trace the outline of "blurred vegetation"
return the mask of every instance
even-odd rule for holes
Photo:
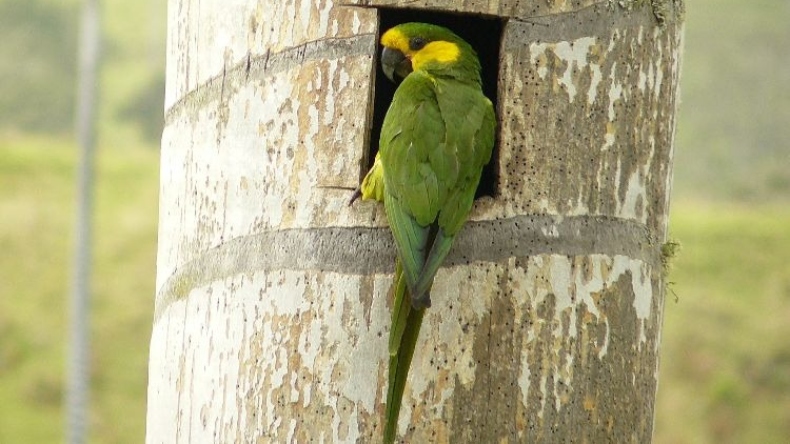
[[[54,443],[63,441],[64,426],[62,405],[65,387],[65,365],[69,290],[75,216],[75,175],[77,155],[73,143],[52,138],[26,136],[4,137],[0,146],[0,249],[0,382],[0,443]],[[158,176],[158,151],[139,147],[134,149],[100,151],[97,161],[92,309],[91,392],[90,434],[92,442],[143,443],[147,374],[147,356],[153,305],[157,222]]]
[[[677,139],[671,234],[682,243],[670,275],[672,293],[666,301],[656,428],[656,443],[783,442],[790,434],[790,344],[784,339],[790,335],[790,203],[790,59],[784,55],[790,39],[790,3],[783,0],[689,0],[679,128]],[[62,441],[66,322],[73,242],[76,148],[71,138],[78,0],[0,0],[0,167],[0,320],[0,432],[0,442],[55,442]],[[165,19],[165,0],[115,0],[103,3],[103,61],[100,90],[92,322],[93,337],[90,430],[91,442],[141,443],[144,435],[147,359],[154,290],[158,180],[158,143],[162,120]]]
[[[79,0],[0,0],[0,110],[0,133],[30,133],[68,136],[73,130],[77,65],[76,60],[79,25]],[[115,0],[102,2],[102,65],[99,88],[99,139],[105,146],[122,148],[146,145],[156,149],[163,124],[166,0]]]
[[[148,142],[159,142],[163,128],[163,108],[165,84],[165,80],[164,71],[158,77],[154,78],[142,88],[140,93],[133,98],[119,110],[117,116],[118,120],[135,122],[141,132],[144,139]]]
[[[790,201],[790,59],[787,54],[790,37],[790,2],[783,0],[687,0],[687,20],[685,48],[681,79],[681,101],[675,162],[675,195],[731,201],[735,200],[747,202],[774,200]]]
[[[55,133],[67,133],[72,130],[76,77],[77,20],[75,8],[71,5],[41,0],[2,0],[0,4],[0,90],[0,130],[10,130]]]
[[[657,402],[656,443],[784,443],[790,435],[790,343],[786,340],[790,335],[790,238],[790,207],[776,204],[769,205],[709,203],[679,199],[673,205],[671,231],[683,244],[673,264],[669,279],[678,301],[668,293],[665,309],[664,333],[662,339],[660,378]]]

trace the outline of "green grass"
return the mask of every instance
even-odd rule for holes
[[[782,442],[790,433],[790,332],[790,208],[777,206],[708,205],[697,202],[677,202],[672,209],[671,232],[683,244],[670,277],[677,302],[670,296],[666,303],[656,435],[657,443],[705,443]]]
[[[790,432],[790,322],[790,209],[776,206],[739,206],[677,201],[672,209],[671,232],[683,244],[669,277],[678,300],[670,295],[666,303],[656,434],[656,443],[781,442]],[[69,143],[45,139],[26,138],[0,142],[0,245],[3,249],[0,262],[0,397],[0,442],[59,442],[63,437],[64,362],[67,333],[67,305],[73,245],[75,148]],[[154,287],[158,183],[158,152],[152,149],[102,149],[97,164],[95,263],[92,323],[93,340],[90,427],[92,443],[141,443],[144,433],[148,342],[151,329]]]
[[[50,139],[5,139],[0,144],[0,241],[3,252],[0,260],[0,400],[0,442],[59,442],[63,440],[64,418],[61,406],[63,401],[69,293],[72,269],[75,193],[76,150],[71,143]],[[92,378],[91,409],[89,420],[92,442],[142,442],[144,430],[147,357],[154,289],[158,180],[158,151],[139,149],[100,151],[97,164],[95,211],[94,265],[91,330],[93,339],[91,354]]]

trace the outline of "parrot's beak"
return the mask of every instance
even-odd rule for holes
[[[385,47],[382,52],[381,59],[382,69],[384,73],[392,82],[397,83],[408,75],[412,70],[411,61],[400,51]],[[396,81],[395,76],[399,76],[399,80]]]

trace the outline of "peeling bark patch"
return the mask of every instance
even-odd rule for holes
[[[490,15],[515,19],[540,21],[546,19],[546,16],[560,15],[577,11],[602,2],[598,0],[559,0],[537,1],[503,0],[492,1],[466,0],[462,3],[452,2],[438,2],[431,0],[411,0],[407,2],[400,0],[352,0],[351,4],[381,8],[398,8],[407,5],[409,9],[435,11],[458,12],[471,15]]]
[[[155,318],[159,317],[165,308],[174,301],[185,297],[194,289],[220,279],[261,270],[285,269],[300,270],[320,270],[353,274],[392,273],[395,259],[395,248],[388,228],[335,228],[270,231],[229,240],[219,246],[209,249],[178,268],[164,283],[157,294]],[[628,255],[652,264],[660,264],[660,247],[651,243],[649,234],[643,226],[629,221],[605,218],[576,217],[560,218],[533,215],[490,221],[467,222],[444,264],[450,266],[482,261],[495,262],[511,257],[519,257],[550,252],[562,252],[569,255],[591,253]]]
[[[268,55],[279,53],[287,48],[297,48],[309,43],[326,39],[343,39],[350,36],[375,33],[375,12],[356,8],[340,7],[332,0],[289,1],[285,2],[276,0],[207,2],[198,0],[173,0],[168,8],[168,36],[167,81],[165,106],[168,110],[175,102],[209,82],[215,74],[250,58],[261,58],[265,61]]]
[[[663,117],[674,115],[678,78],[679,44],[683,34],[676,27],[656,28],[649,7],[633,11],[611,11],[602,4],[559,17],[550,17],[548,26],[512,21],[505,28],[500,78],[505,80],[500,86],[501,147],[498,197],[514,213],[527,213],[611,215],[644,223],[654,232],[663,234],[668,190],[666,185],[671,173],[670,163],[663,161],[671,155],[675,120]]]
[[[265,231],[311,226],[342,225],[363,225],[384,217],[374,206],[367,206],[368,212],[350,211],[347,205],[348,192],[337,187],[352,187],[358,184],[358,166],[363,154],[367,108],[356,103],[357,94],[370,88],[371,55],[367,54],[338,60],[319,60],[307,61],[282,74],[253,80],[223,98],[228,106],[202,107],[192,116],[181,116],[166,127],[163,137],[160,189],[160,238],[174,239],[170,248],[161,250],[157,261],[158,279],[163,279],[183,264],[198,255],[231,239]],[[227,109],[227,119],[219,126],[215,121],[224,119],[221,109]]]
[[[513,426],[515,418],[512,413],[520,403],[519,396],[519,373],[520,365],[518,361],[496,359],[501,356],[516,356],[523,347],[524,335],[524,324],[517,322],[516,309],[512,295],[512,280],[506,267],[495,271],[498,282],[497,289],[492,295],[490,312],[484,314],[478,325],[478,333],[472,353],[476,362],[474,383],[463,385],[456,380],[454,398],[450,442],[519,442],[517,431]]]
[[[599,51],[596,41],[594,37],[584,37],[570,42],[565,41],[554,43],[533,43],[530,47],[530,62],[538,66],[537,72],[540,77],[545,80],[548,72],[549,59],[559,58],[566,67],[561,77],[555,79],[555,90],[562,89],[568,94],[568,101],[573,102],[577,94],[576,83],[580,81],[577,74],[590,65],[589,86],[586,95],[588,104],[594,103],[596,96],[596,88],[601,79],[600,67],[594,64],[589,64],[588,55]]]
[[[328,38],[311,41],[273,53],[268,53],[246,58],[230,66],[226,67],[222,74],[211,78],[180,98],[165,113],[165,124],[169,125],[174,119],[184,116],[195,116],[197,109],[207,106],[216,101],[222,101],[223,96],[229,94],[226,90],[235,90],[247,82],[247,78],[261,78],[273,76],[287,71],[306,62],[313,61],[336,60],[343,57],[375,54],[376,34],[365,34],[342,38]]]
[[[650,280],[644,285],[638,276],[646,273],[654,275],[654,267],[625,257],[543,255],[509,260],[507,268],[499,270],[500,290],[492,296],[490,309],[476,323],[473,352],[476,364],[473,384],[456,384],[451,442],[555,442],[558,436],[575,436],[581,442],[649,442],[652,433],[653,397],[656,388],[657,348],[660,313],[658,282]],[[647,313],[638,313],[636,300],[647,300]],[[635,404],[618,401],[635,397],[639,400]],[[519,287],[513,283],[532,283],[527,287]],[[521,359],[502,359],[520,355]]]
[[[154,336],[166,335],[172,340],[186,340],[190,343],[177,347],[161,342],[162,349],[153,350],[154,361],[176,359],[172,364],[159,366],[160,372],[151,376],[161,389],[172,393],[160,395],[167,400],[189,395],[191,410],[172,410],[183,413],[178,422],[160,426],[183,435],[206,436],[207,430],[214,430],[213,442],[373,442],[379,419],[378,407],[384,401],[378,387],[385,385],[386,332],[379,330],[389,316],[386,299],[391,279],[387,276],[359,276],[351,280],[330,273],[291,271],[275,271],[232,277],[195,291],[190,298],[178,302],[154,327]],[[341,295],[357,295],[362,287],[373,289],[368,314],[357,301],[347,301]],[[175,322],[183,323],[177,332],[171,331]],[[302,424],[305,417],[310,417],[310,427]],[[214,423],[218,417],[227,423]]]

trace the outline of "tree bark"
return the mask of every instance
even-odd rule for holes
[[[395,252],[382,208],[368,201],[347,207],[348,198],[366,164],[377,34],[377,9],[321,0],[205,2],[174,0],[169,1],[166,124],[163,135],[156,307],[151,343],[147,443],[196,442],[379,442],[386,387],[390,288]],[[620,2],[632,8],[585,1],[425,2],[407,6],[502,16],[506,21],[501,47],[498,88],[499,144],[496,195],[479,199],[445,266],[437,275],[403,403],[399,431],[405,442],[650,442],[652,432],[664,290],[660,248],[666,237],[682,27],[678,18],[680,2]],[[364,6],[382,6],[386,2],[370,0]]]

